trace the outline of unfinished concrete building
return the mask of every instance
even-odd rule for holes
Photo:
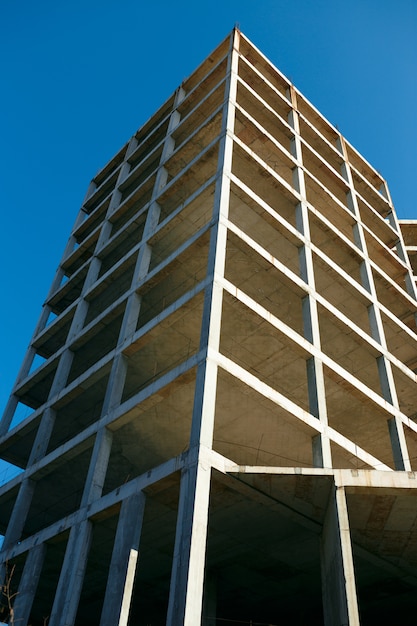
[[[416,281],[417,222],[399,223],[384,179],[236,28],[92,180],[59,266],[1,424],[0,456],[23,471],[0,487],[0,519],[2,574],[15,593],[13,624],[64,626],[267,624],[281,626],[414,624],[417,607],[417,564]]]

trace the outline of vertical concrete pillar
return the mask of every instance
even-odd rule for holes
[[[7,549],[21,538],[22,533],[26,520],[27,515],[30,508],[36,483],[30,479],[24,479],[21,485],[17,496],[4,539],[2,549]]]
[[[85,506],[101,496],[108,465],[113,438],[112,432],[106,428],[102,428],[97,434],[90,462],[89,469],[85,483],[84,490],[80,507]]]
[[[394,462],[395,469],[401,471],[411,471],[411,463],[408,456],[407,445],[403,424],[399,416],[398,415],[388,420],[388,426]]]
[[[0,422],[0,437],[6,434],[8,431],[12,422],[14,414],[16,410],[18,403],[18,397],[12,393],[9,398],[3,413],[2,418]]]
[[[116,534],[101,617],[100,626],[127,626],[134,584],[145,502],[145,495],[141,493],[134,495],[123,501],[120,513]]]
[[[92,535],[92,524],[88,519],[71,528],[70,534],[58,584],[52,609],[50,620],[47,626],[73,626],[78,608],[80,595],[85,573]]]
[[[126,305],[125,312],[119,336],[119,343],[122,344],[135,333],[137,326],[142,299],[140,295],[135,292],[130,296]]]
[[[294,188],[300,193],[301,201],[296,208],[296,227],[304,237],[304,245],[299,248],[299,258],[300,276],[310,288],[309,293],[303,298],[302,305],[303,325],[304,337],[320,351],[321,345],[317,302],[314,297],[315,285],[315,278],[311,239],[309,213],[306,201],[306,191],[303,164],[302,146],[300,136],[299,116],[297,110],[297,98],[295,90],[291,88],[289,93],[293,107],[289,115],[289,122],[294,131],[294,136],[291,146],[291,150],[296,162],[293,172],[293,180]],[[327,426],[328,420],[324,381],[324,373],[322,360],[316,355],[307,360],[306,365],[309,406],[309,412]],[[331,449],[329,437],[324,432],[316,435],[312,440],[312,449],[313,465],[320,467],[332,467]]]
[[[203,463],[195,462],[183,469],[181,483],[176,535],[171,581],[167,621],[167,626],[197,626],[201,624],[204,572],[208,514],[211,468]]]
[[[46,454],[53,428],[55,423],[56,413],[52,408],[46,408],[42,417],[35,439],[28,462],[28,466],[30,466],[34,463],[42,458]]]
[[[207,275],[211,278],[205,293],[200,346],[208,355],[198,366],[188,460],[182,474],[167,622],[167,626],[198,626],[201,622],[206,542],[211,471],[210,465],[201,459],[202,447],[212,448],[217,377],[217,366],[209,357],[210,351],[217,352],[219,348],[223,289],[216,279],[224,276],[227,235],[227,221],[230,192],[230,175],[232,167],[233,138],[235,119],[235,106],[237,83],[239,33],[234,29],[230,41],[225,89],[225,102],[223,107],[221,137],[219,148],[218,171],[213,208],[213,226],[211,232]]]
[[[46,544],[39,544],[30,550],[27,556],[14,605],[14,624],[21,626],[27,626],[32,606],[42,569],[47,547]]]
[[[113,362],[104,400],[101,414],[103,416],[111,412],[114,407],[119,405],[121,400],[127,371],[127,358],[122,353],[118,353],[115,357]]]
[[[321,565],[324,620],[325,626],[360,626],[354,574],[353,560],[346,500],[344,488],[340,487],[333,487],[328,504],[321,537]]]

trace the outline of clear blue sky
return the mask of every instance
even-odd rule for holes
[[[417,168],[417,0],[200,0],[155,1],[127,0],[2,0],[0,8],[0,49],[2,94],[0,105],[2,131],[0,177],[2,212],[1,231],[0,412],[4,407],[52,279],[90,179],[227,34],[235,23],[275,64],[387,179],[399,217],[417,218],[416,186]]]

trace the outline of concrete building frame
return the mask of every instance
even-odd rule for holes
[[[23,471],[0,486],[1,581],[10,583],[16,596],[9,624],[62,626],[183,625],[249,624],[350,626],[389,623],[414,624],[417,580],[417,328],[416,324],[417,220],[398,220],[385,180],[236,27],[232,32],[92,180],[80,210],[1,421],[0,456]]]

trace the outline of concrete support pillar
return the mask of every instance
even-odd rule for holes
[[[27,557],[14,604],[14,623],[20,626],[27,626],[32,606],[42,569],[47,547],[46,544],[39,544],[30,550]]]
[[[6,549],[15,543],[20,540],[22,533],[31,504],[36,483],[30,479],[24,479],[21,485],[17,496],[4,539],[2,549]]]
[[[201,623],[204,574],[210,484],[211,468],[201,462],[195,462],[182,470],[181,484],[176,536],[170,590],[167,620],[167,626],[197,626]]]
[[[198,366],[188,462],[182,473],[178,513],[167,622],[167,626],[198,626],[201,622],[207,526],[211,471],[210,465],[200,459],[201,447],[212,448],[217,376],[217,366],[209,357],[210,351],[218,352],[220,339],[220,327],[223,290],[215,278],[224,276],[227,235],[226,221],[228,214],[232,160],[235,113],[234,103],[236,99],[239,33],[235,30],[232,34],[230,41],[220,144],[219,148],[218,169],[213,208],[213,226],[211,232],[207,275],[211,279],[205,293],[200,346],[207,351],[207,358]]]
[[[74,625],[87,563],[88,555],[91,543],[92,533],[92,524],[88,519],[71,528],[70,534],[53,605],[50,620],[47,626],[72,626]]]
[[[95,181],[93,179],[90,183],[84,198],[83,205],[84,205],[93,194],[97,188],[97,185]]]
[[[119,335],[119,343],[122,344],[135,333],[137,326],[142,299],[140,295],[135,292],[128,298],[126,306],[124,315]]]
[[[53,429],[55,423],[56,411],[51,408],[46,408],[42,416],[41,420],[31,452],[28,463],[28,467],[45,456]]]
[[[395,469],[402,471],[411,471],[411,467],[403,425],[402,421],[397,417],[388,421],[389,432]],[[399,410],[399,404],[391,362],[384,356],[382,355],[376,358],[382,397],[388,402]],[[386,348],[385,335],[379,308],[376,305],[369,307],[368,311],[370,319],[371,331],[373,338]]]
[[[309,411],[313,416],[320,420],[323,424],[327,425],[328,421],[324,377],[323,362],[316,356],[309,358],[306,362],[307,384],[308,389]],[[310,296],[306,296],[303,302],[303,310],[304,336],[315,346],[320,347],[321,343],[319,338],[318,327],[318,317],[316,301]],[[332,463],[330,441],[329,437],[323,433],[319,433],[312,440],[313,463],[315,467],[323,467],[332,468]],[[316,340],[312,331],[312,325],[316,326]],[[314,315],[311,312],[311,306],[312,302],[315,309]]]
[[[101,617],[100,626],[127,626],[135,575],[145,502],[145,495],[141,493],[132,496],[123,502],[120,513],[114,545]]]
[[[408,455],[407,444],[403,424],[398,415],[388,420],[388,426],[394,462],[395,469],[401,471],[411,471],[411,464]]]
[[[62,354],[55,374],[53,383],[50,390],[49,397],[51,398],[57,393],[65,387],[67,382],[68,376],[72,365],[74,354],[71,350],[67,349]]]
[[[292,153],[297,163],[293,170],[293,185],[302,198],[296,209],[296,226],[300,233],[304,236],[305,242],[299,251],[299,258],[300,276],[310,288],[309,293],[303,298],[302,307],[304,337],[320,351],[321,345],[317,302],[314,297],[315,283],[313,256],[311,246],[311,239],[309,213],[306,201],[306,193],[304,173],[302,166],[303,161],[302,146],[300,136],[299,117],[297,111],[297,97],[295,91],[292,87],[289,93],[293,106],[289,116],[289,122],[294,130],[294,136],[291,146]],[[322,360],[316,355],[307,360],[306,365],[309,405],[309,412],[327,427],[328,421],[324,380],[324,373]],[[312,439],[312,454],[314,466],[331,468],[332,464],[330,440],[328,436],[320,433]]]
[[[115,358],[112,365],[112,368],[107,386],[105,397],[103,402],[102,413],[103,416],[109,413],[116,406],[120,403],[127,371],[127,358],[122,353],[118,353]]]
[[[113,438],[112,432],[106,428],[102,428],[97,434],[90,462],[89,469],[85,483],[81,506],[85,506],[97,499],[101,496],[109,460]]]
[[[15,394],[11,394],[6,405],[0,424],[0,437],[6,434],[8,431],[12,422],[14,414],[16,410],[18,403],[18,398]]]
[[[324,620],[325,626],[360,626],[354,574],[353,560],[346,500],[344,488],[334,487],[330,495],[322,532],[321,543],[321,565]]]

